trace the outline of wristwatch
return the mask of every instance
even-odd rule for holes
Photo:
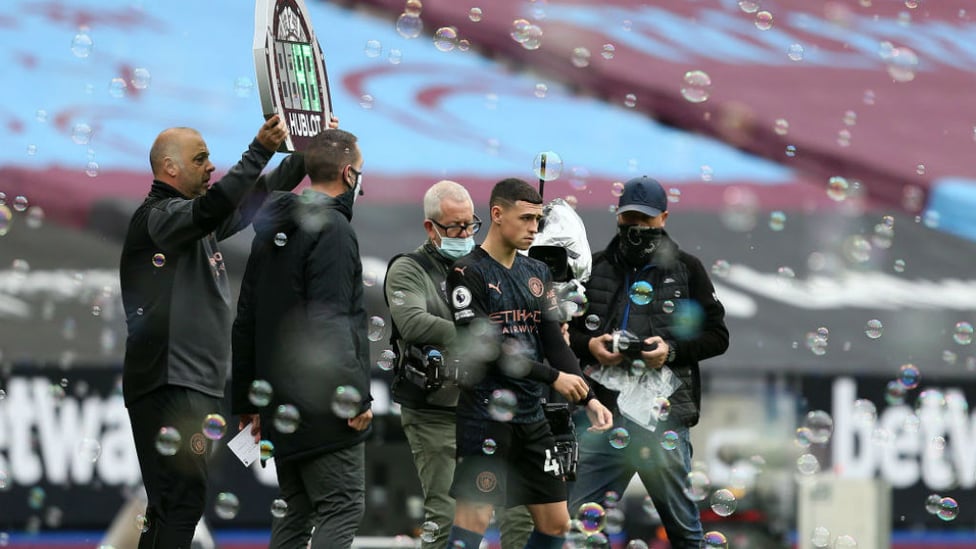
[[[669,350],[666,360],[666,364],[670,364],[674,362],[676,357],[676,345],[674,341],[667,341],[668,346]]]

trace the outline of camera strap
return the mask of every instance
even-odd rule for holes
[[[449,305],[445,290],[446,278],[442,276],[433,261],[424,253],[414,251],[394,255],[390,260],[387,266],[387,274],[394,262],[403,257],[409,258],[418,264],[431,279],[437,291],[439,298]],[[390,347],[396,355],[394,363],[394,374],[398,377],[404,376],[404,362],[409,352],[405,352],[401,349],[402,337],[392,314],[390,318],[392,328],[389,341]],[[416,378],[420,371],[413,368],[412,375],[406,376],[408,380],[423,387],[423,381]],[[384,286],[383,291],[384,301],[389,309],[389,305],[386,288],[388,277],[384,277]]]

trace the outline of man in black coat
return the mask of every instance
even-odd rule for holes
[[[668,214],[666,192],[657,181],[645,176],[627,181],[617,209],[618,233],[604,251],[594,254],[591,277],[585,285],[589,306],[588,313],[570,324],[571,345],[583,365],[596,394],[613,408],[616,433],[609,439],[581,430],[577,479],[568,500],[572,514],[584,503],[601,503],[608,493],[622,494],[635,473],[640,477],[661,517],[672,548],[699,548],[703,536],[697,504],[684,491],[692,454],[689,429],[699,421],[701,393],[699,361],[723,354],[729,345],[729,333],[724,322],[724,308],[718,300],[708,274],[699,259],[680,249],[664,230]],[[623,330],[637,337],[620,336]],[[586,417],[577,417],[585,425]]]
[[[281,499],[288,505],[284,516],[274,518],[270,548],[304,547],[311,538],[311,547],[350,547],[365,509],[365,441],[371,429],[369,354],[361,263],[357,239],[350,223],[355,197],[360,194],[363,160],[354,134],[333,128],[317,134],[303,155],[312,185],[300,195],[286,192],[273,193],[255,219],[255,236],[243,281],[233,333],[232,407],[241,417],[241,429],[250,424],[252,433],[273,443]]]

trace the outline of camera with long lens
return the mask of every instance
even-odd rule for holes
[[[609,352],[621,354],[631,360],[635,360],[640,359],[642,351],[651,351],[657,348],[657,343],[648,344],[644,344],[642,339],[628,330],[616,330],[611,335],[611,341],[606,343],[606,347]]]

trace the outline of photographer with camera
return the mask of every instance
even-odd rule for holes
[[[448,269],[455,260],[468,254],[474,247],[474,236],[481,226],[469,194],[459,183],[444,180],[432,185],[425,194],[423,202],[427,240],[414,251],[396,256],[390,262],[384,285],[385,296],[390,309],[394,333],[391,341],[396,350],[397,360],[392,389],[394,401],[401,405],[401,422],[411,449],[424,493],[425,525],[421,548],[441,548],[445,546],[454,514],[455,500],[448,494],[455,466],[455,414],[459,391],[457,361],[446,351],[455,340],[455,329],[445,288]],[[498,512],[503,549],[517,549],[523,546],[532,529],[531,517],[524,506]],[[434,531],[430,523],[438,525]]]
[[[668,217],[666,192],[657,181],[645,176],[628,181],[619,200],[617,212],[618,233],[604,250],[593,255],[592,275],[585,285],[589,303],[587,314],[574,319],[570,326],[571,347],[580,359],[597,395],[614,409],[614,427],[627,429],[630,444],[612,446],[605,435],[585,431],[586,418],[578,416],[580,452],[576,481],[569,496],[571,513],[587,502],[602,503],[606,493],[622,494],[636,472],[659,512],[672,548],[699,548],[703,535],[698,507],[684,494],[685,479],[691,468],[692,449],[688,430],[698,422],[701,396],[699,361],[725,353],[730,337],[724,322],[724,309],[700,260],[681,250],[663,229]]]

